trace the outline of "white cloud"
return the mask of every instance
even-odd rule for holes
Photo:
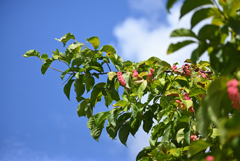
[[[120,54],[124,59],[128,59],[136,61],[141,61],[146,60],[152,56],[155,56],[172,64],[176,62],[183,63],[186,58],[190,58],[191,51],[197,47],[197,44],[190,45],[190,46],[182,49],[172,54],[168,55],[166,54],[168,46],[171,42],[177,42],[183,38],[174,38],[170,39],[170,35],[173,30],[181,27],[188,28],[190,27],[190,19],[191,15],[189,14],[184,17],[179,22],[179,6],[176,6],[173,10],[172,14],[167,16],[167,20],[168,24],[162,23],[154,24],[154,26],[151,25],[151,20],[148,19],[148,17],[136,18],[130,17],[120,24],[117,25],[114,29],[114,34],[117,39],[117,47],[118,54]],[[209,58],[205,57],[203,58],[206,60]],[[198,25],[195,30],[199,29]]]
[[[166,17],[167,23],[156,21],[156,15],[159,11],[162,6],[156,3],[158,2],[153,0],[149,3],[148,0],[143,0],[139,1],[135,0],[129,0],[131,7],[136,10],[141,10],[146,14],[140,18],[130,17],[126,18],[123,22],[115,26],[113,32],[117,40],[115,43],[118,54],[125,60],[128,59],[132,61],[142,61],[146,60],[152,56],[155,56],[170,63],[171,65],[176,62],[182,65],[184,61],[191,56],[191,52],[197,47],[197,44],[194,44],[187,47],[181,49],[172,54],[167,55],[167,49],[170,43],[174,43],[183,40],[183,38],[174,38],[170,39],[170,35],[173,30],[179,28],[190,28],[190,19],[193,13],[190,13],[185,16],[179,22],[180,9],[180,5],[176,5],[172,10],[172,13]],[[143,148],[149,145],[149,141],[150,135],[148,135],[142,130],[141,126],[140,129],[136,134],[135,138],[129,138],[128,144],[130,160],[134,160],[138,153]],[[202,22],[193,29],[197,33],[202,25],[210,21],[208,20]],[[204,60],[208,60],[206,53],[199,59]],[[156,12],[151,15],[150,12]]]

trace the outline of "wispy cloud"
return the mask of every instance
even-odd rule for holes
[[[0,153],[0,161],[76,161],[76,159],[63,156],[59,155],[60,156],[53,156],[51,157],[46,154],[42,152],[38,152],[34,151],[27,147],[24,143],[17,141],[14,139],[6,139],[8,140],[4,140],[1,144]]]

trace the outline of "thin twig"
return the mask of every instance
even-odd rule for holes
[[[61,84],[59,85],[62,85],[66,83],[70,78],[72,74],[70,74],[68,78]]]
[[[61,71],[50,66],[48,67],[56,71],[63,73],[63,71]],[[46,62],[44,61],[40,58],[39,58],[44,64]],[[73,73],[69,73],[67,74],[71,74]]]
[[[107,64],[107,65],[110,71],[112,71],[108,63]]]
[[[226,21],[228,21],[227,17],[225,15],[221,10],[215,0],[211,0],[215,6],[216,6],[219,11],[223,16]]]

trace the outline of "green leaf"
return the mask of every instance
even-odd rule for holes
[[[66,34],[59,39],[55,38],[57,41],[63,42],[64,47],[65,46],[67,41],[71,40],[69,39],[74,39],[75,41],[75,38],[73,34],[69,33]]]
[[[165,126],[165,130],[163,135],[162,138],[162,142],[169,142],[172,134],[172,128],[173,122],[172,121],[170,122]]]
[[[110,111],[108,115],[108,120],[111,125],[113,125],[113,127],[116,127],[116,123],[118,114],[118,110],[116,109],[114,109]]]
[[[147,80],[144,80],[141,84],[139,88],[138,89],[137,94],[140,101],[142,97],[144,92],[142,92],[146,89],[147,85]]]
[[[132,117],[135,118],[136,118],[137,115],[139,111],[139,109],[136,104],[133,103],[132,106]]]
[[[95,88],[97,86],[95,86],[92,91],[91,96],[91,102],[94,106],[96,104],[96,100],[98,95],[99,95],[99,93],[103,91],[104,88],[103,87]]]
[[[77,78],[74,84],[75,89],[74,89],[76,93],[76,98],[78,101],[78,97],[79,98],[83,95],[85,91],[84,78],[82,75],[81,78],[80,76],[78,80]]]
[[[104,127],[104,125],[105,121],[104,121],[98,126],[94,126],[90,131],[91,136],[97,141],[98,141],[101,134],[102,130]]]
[[[40,58],[40,53],[36,50],[30,50],[28,51],[22,56],[27,58],[28,57],[35,56],[39,58]]]
[[[146,147],[142,149],[138,154],[136,158],[136,161],[137,161],[144,157],[148,157],[148,153],[149,153],[152,151],[151,147]]]
[[[106,52],[108,54],[106,55],[111,55],[115,56],[116,52],[116,50],[110,45],[106,45],[102,46],[103,47],[99,50],[102,52]]]
[[[183,128],[179,130],[176,135],[176,139],[179,144],[184,138],[184,128]]]
[[[196,34],[192,31],[188,29],[180,28],[182,29],[177,29],[173,31],[172,32],[170,36],[171,37],[183,37],[181,36],[186,37],[192,37],[197,38]]]
[[[100,112],[93,116],[95,121],[96,126],[99,126],[102,122],[106,120],[109,113],[109,111],[105,112]]]
[[[187,156],[190,157],[200,152],[201,151],[202,151],[208,148],[209,147],[213,146],[213,144],[211,144],[211,143],[200,140],[192,142],[191,142],[188,152]]]
[[[192,28],[201,21],[210,17],[216,15],[220,14],[218,10],[216,9],[218,8],[205,8],[201,9],[195,12],[192,17],[191,20],[191,28]]]
[[[90,117],[87,122],[87,126],[90,130],[94,128],[93,127],[95,126],[95,121],[94,117]]]
[[[64,92],[68,99],[70,100],[70,91],[72,84],[75,80],[71,79],[75,76],[72,76],[64,87]]]
[[[90,76],[89,75],[86,79],[85,85],[86,85],[87,92],[89,92],[93,87],[95,83],[95,81],[94,77]]]
[[[60,77],[62,80],[63,80],[65,76],[70,70],[70,68],[69,68],[63,72]]]
[[[191,60],[193,64],[196,64],[196,62],[204,52],[208,49],[209,45],[204,41],[200,41],[199,44],[199,46],[193,51],[191,56]]]
[[[103,72],[104,70],[101,64],[97,62],[92,62],[88,63],[85,67],[85,69],[91,70],[92,69],[93,69],[99,72]]]
[[[170,13],[170,10],[175,2],[179,1],[177,0],[168,0],[167,3],[166,7],[168,12]]]
[[[186,46],[190,44],[195,43],[195,41],[189,40],[184,40],[186,41],[179,42],[175,44],[171,43],[169,47],[168,46],[167,54],[170,54]]]
[[[187,109],[188,110],[193,104],[192,100],[183,100],[183,102],[185,105]]]
[[[46,54],[42,54],[41,57],[43,59],[46,61],[48,59],[48,55]]]
[[[91,43],[95,50],[99,47],[100,41],[99,43],[99,38],[96,36],[94,36],[88,39],[86,38],[87,41]]]
[[[43,65],[41,67],[41,73],[44,75],[47,70],[51,64],[54,60],[55,59],[49,58],[51,59],[47,59]]]
[[[189,88],[189,85],[187,80],[179,79],[175,79],[175,80],[181,87],[185,87]]]
[[[214,4],[210,1],[212,0],[185,0],[181,8],[181,13],[180,18],[181,18],[186,14],[194,9],[203,5],[210,4]]]
[[[111,139],[115,139],[116,135],[117,135],[117,131],[115,127],[109,122],[108,123],[106,127],[107,132],[109,136]]]
[[[120,128],[119,133],[119,138],[122,144],[125,144],[123,145],[128,146],[126,145],[126,141],[127,141],[130,130],[130,126],[129,123],[126,123]]]
[[[202,40],[206,40],[206,39],[210,40],[210,44],[211,43],[217,44],[216,45],[220,43],[221,37],[219,29],[219,26],[215,25],[206,25],[204,26],[199,30],[198,35],[198,39]]]
[[[204,89],[196,87],[195,87],[191,89],[189,93],[190,98],[191,97],[196,95],[203,94],[204,93],[205,95],[206,91]]]
[[[190,144],[190,139],[191,131],[189,127],[188,126],[184,129],[183,133],[184,131],[184,136],[185,140],[189,146]]]
[[[114,76],[118,75],[115,73],[117,72],[109,72],[107,73],[108,75],[109,80],[112,80]]]
[[[136,118],[135,119],[131,119],[130,124],[130,133],[133,135],[131,136],[135,136],[136,133],[141,125],[141,120],[140,120]]]
[[[81,102],[78,106],[77,111],[79,117],[84,116],[86,115],[86,111],[85,113],[86,109],[85,111],[88,101],[89,103],[89,101],[85,99],[85,100]]]
[[[150,129],[151,129],[153,124],[153,119],[152,121],[153,117],[152,113],[150,110],[148,111],[144,114],[143,126],[143,130],[147,133],[149,133]]]
[[[125,107],[128,103],[128,102],[123,100],[119,100],[118,102],[113,105],[113,107],[119,107],[117,106]]]
[[[207,101],[204,101],[202,102],[200,107],[196,113],[196,124],[198,131],[200,131],[202,136],[205,137],[207,137],[209,132],[208,127],[209,129],[210,120],[210,116],[208,114],[207,105]],[[203,100],[207,99],[208,101],[208,96],[209,95],[205,96]]]

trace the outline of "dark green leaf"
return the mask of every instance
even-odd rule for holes
[[[79,117],[83,116],[87,115],[86,114],[85,110],[87,106],[88,100],[85,100],[79,104],[77,110],[78,115]]]
[[[90,131],[91,136],[97,141],[98,141],[101,134],[102,130],[104,127],[104,125],[105,121],[104,121],[98,126],[94,126]]]
[[[132,106],[132,116],[134,119],[137,115],[139,111],[139,109],[136,104],[133,103]]]
[[[117,134],[117,131],[115,127],[109,122],[108,123],[106,127],[107,132],[109,136],[111,139],[115,139]]]
[[[217,9],[218,8],[205,8],[201,9],[195,12],[192,17],[191,22],[191,28],[192,28],[201,21],[215,15],[220,14]]]
[[[134,119],[130,119],[133,121],[130,121],[130,131],[133,136],[135,136],[135,135],[139,128],[141,124],[141,120],[140,120],[136,118]]]
[[[196,34],[192,31],[188,29],[180,28],[182,29],[177,29],[172,32],[170,36],[171,37],[192,37],[197,38]]]
[[[146,147],[142,149],[138,154],[136,158],[136,161],[137,161],[144,157],[148,157],[148,153],[149,153],[152,151],[151,147]]]
[[[95,83],[95,79],[91,76],[88,76],[86,80],[86,84],[85,82],[87,91],[88,93],[93,87]]]
[[[153,117],[152,113],[150,110],[148,111],[144,114],[143,127],[144,130],[147,134],[149,132],[152,127],[153,123],[153,119],[152,121]]]
[[[75,76],[72,76],[64,87],[64,92],[68,99],[70,100],[70,91],[72,84],[75,80],[71,79]]]
[[[84,93],[85,92],[84,77],[82,76],[80,76],[79,79],[76,80],[74,84],[75,89],[74,89],[76,93],[76,97],[77,99],[81,97]]]
[[[40,58],[40,53],[36,50],[30,50],[26,52],[23,56],[24,57],[28,57],[35,56],[39,58]]]
[[[116,123],[118,114],[118,110],[114,109],[110,111],[108,115],[108,120],[111,125],[113,125],[113,127],[116,127]]]
[[[200,152],[201,151],[202,151],[209,147],[213,146],[214,145],[208,142],[205,142],[201,140],[197,141],[191,142],[188,152],[188,157],[190,157]]]
[[[170,10],[175,2],[179,1],[177,0],[168,0],[167,3],[166,7],[168,12],[170,13]]]
[[[185,140],[189,146],[190,144],[190,139],[191,131],[189,127],[186,127],[183,132],[184,132],[184,136]]]
[[[99,47],[100,41],[99,43],[99,38],[96,36],[94,36],[88,39],[86,37],[86,40],[92,44],[95,50]]]
[[[49,58],[51,59],[47,59],[43,65],[41,67],[41,73],[44,75],[47,70],[51,64],[54,60],[55,59]]]
[[[181,8],[181,13],[180,18],[181,18],[186,14],[194,9],[203,5],[209,4],[213,4],[211,0],[185,0]]]
[[[109,113],[109,111],[105,112],[100,112],[93,116],[94,117],[96,126],[99,126],[102,122],[106,120]]]
[[[191,60],[193,64],[196,64],[196,62],[200,57],[208,48],[209,47],[207,43],[204,41],[200,41],[199,44],[199,46],[193,51],[191,56]]]
[[[122,144],[125,144],[123,145],[128,146],[126,145],[126,141],[127,141],[130,130],[130,126],[129,123],[126,123],[120,128],[119,133],[119,138]]]
[[[170,44],[169,48],[168,46],[167,54],[170,54],[186,46],[190,44],[195,43],[194,41],[190,40],[184,40],[186,41],[179,42],[175,44],[171,43],[173,44]]]

